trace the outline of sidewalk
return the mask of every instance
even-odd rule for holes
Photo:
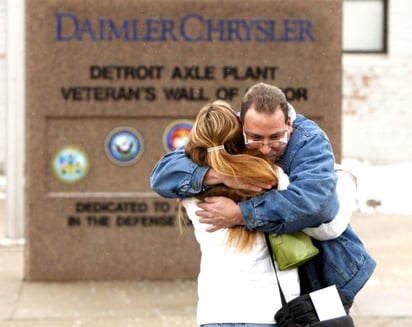
[[[98,327],[119,327],[136,326],[153,327],[196,326],[195,318],[196,304],[196,281],[155,282],[149,281],[46,283],[31,283],[23,281],[23,248],[19,246],[0,247],[0,327]],[[374,275],[357,297],[352,312],[357,327],[381,326],[390,327],[412,326],[412,256],[410,252],[412,244],[412,217],[407,215],[367,214],[355,213],[351,223],[379,264]],[[0,217],[5,202],[0,201]]]

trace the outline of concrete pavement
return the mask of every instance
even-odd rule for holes
[[[23,280],[23,246],[0,246],[0,327],[81,327],[112,327],[143,326],[147,327],[174,326],[196,326],[195,318],[196,302],[196,281],[176,281],[166,282],[144,281],[81,282],[49,283],[27,282]],[[352,312],[357,327],[376,326],[395,327],[412,326],[412,217],[407,215],[385,215],[377,213],[355,213],[352,222],[353,227],[360,235],[365,244],[379,264],[372,278],[357,296]],[[4,202],[0,200],[0,218],[4,207]]]
[[[366,246],[377,262],[377,267],[372,277],[356,298],[352,313],[358,327],[370,326],[401,327],[412,326],[412,256],[411,252],[412,246],[412,216],[408,215],[368,214],[355,213],[352,219],[352,225],[360,236]]]

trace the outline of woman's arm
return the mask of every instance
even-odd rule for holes
[[[339,203],[339,210],[335,218],[330,222],[321,224],[317,227],[303,229],[303,232],[316,239],[321,241],[333,239],[339,237],[345,230],[350,222],[351,216],[356,204],[356,179],[352,174],[339,168],[335,170],[338,177],[337,186],[337,192]]]

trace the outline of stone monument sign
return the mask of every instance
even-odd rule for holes
[[[26,227],[25,276],[27,280],[59,281],[68,280],[111,280],[195,278],[199,268],[199,250],[190,227],[181,234],[176,223],[176,201],[162,198],[150,191],[149,178],[153,166],[162,155],[184,144],[196,114],[203,105],[217,98],[225,99],[238,109],[242,95],[251,84],[262,81],[281,87],[297,110],[318,122],[330,136],[338,160],[341,146],[341,0],[259,0],[249,1],[227,0],[160,0],[89,0],[26,0],[26,175],[25,195]]]

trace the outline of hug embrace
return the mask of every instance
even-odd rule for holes
[[[198,296],[197,321],[200,326],[326,326],[354,326],[349,312],[355,296],[372,275],[376,265],[350,224],[356,189],[355,179],[336,164],[331,145],[326,134],[316,123],[295,112],[279,88],[265,83],[259,83],[249,88],[242,100],[239,114],[226,102],[218,100],[206,105],[200,110],[189,136],[187,145],[163,156],[153,169],[150,179],[152,189],[163,197],[180,199],[192,224],[202,255],[198,283]],[[279,262],[271,261],[273,245],[269,247],[265,235],[279,236],[300,233],[309,236],[310,244],[318,249],[318,254],[305,262],[287,269],[279,269]],[[325,318],[315,300],[316,292],[333,286],[336,290],[336,296],[342,308],[341,314]]]

